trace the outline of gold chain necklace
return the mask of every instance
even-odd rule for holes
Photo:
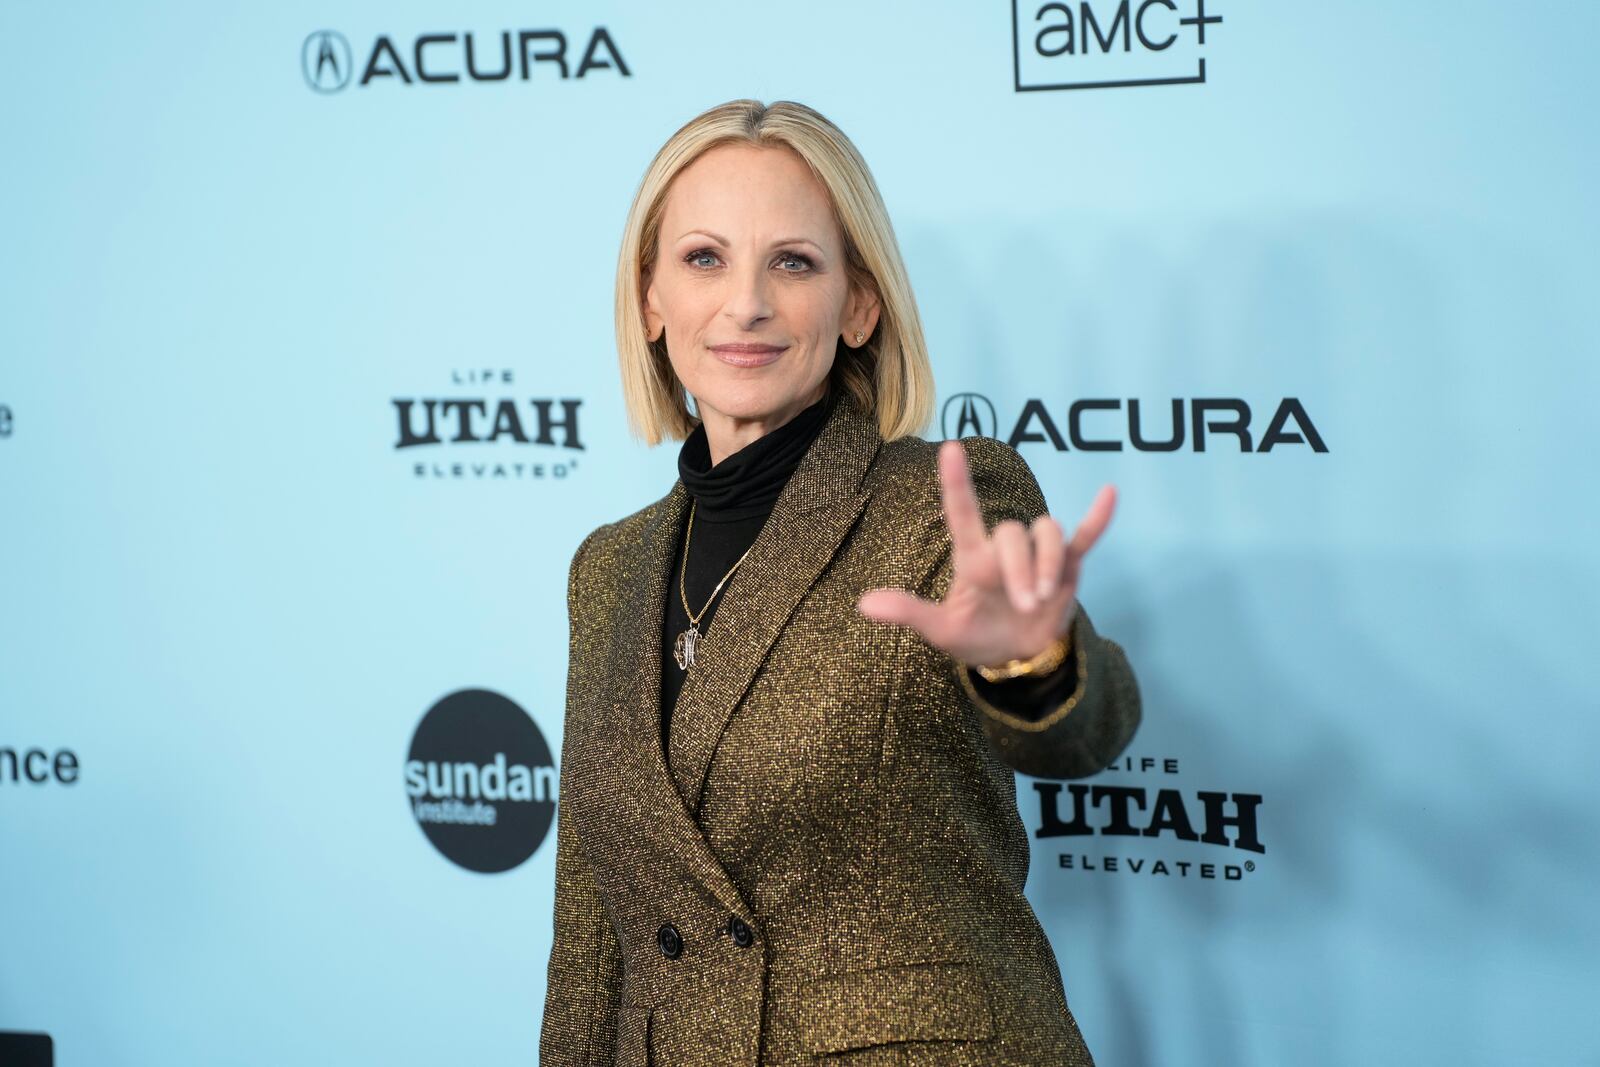
[[[684,560],[680,575],[680,594],[685,612],[690,621],[690,627],[678,635],[674,647],[674,656],[680,668],[686,671],[695,661],[695,646],[702,635],[698,629],[698,622],[705,614],[725,584],[742,563],[753,547],[753,543],[718,583],[699,613],[692,612],[688,603],[684,584],[686,575],[689,546],[697,500],[692,505],[685,536]]]

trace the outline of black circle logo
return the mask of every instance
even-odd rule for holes
[[[965,392],[952,395],[943,406],[941,414],[941,431],[944,439],[948,440],[973,435],[997,437],[997,419],[993,404],[986,396],[977,393]]]
[[[311,33],[302,44],[302,73],[309,87],[320,93],[333,93],[344,89],[350,81],[353,65],[351,49],[345,37],[337,31],[324,30]]]
[[[547,837],[555,812],[557,775],[548,745],[533,719],[518,705],[501,694],[482,689],[463,689],[444,696],[426,712],[415,731],[405,768],[406,791],[413,814],[426,837],[446,858],[466,869],[483,873],[510,871],[532,856]]]

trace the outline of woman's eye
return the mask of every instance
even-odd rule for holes
[[[783,272],[797,274],[814,269],[814,265],[808,257],[797,253],[781,253],[775,261]],[[716,265],[717,254],[708,248],[688,253],[684,258],[685,263],[697,268],[706,269]]]

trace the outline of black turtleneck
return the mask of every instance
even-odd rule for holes
[[[678,460],[680,478],[693,501],[693,527],[687,573],[681,575],[688,602],[697,610],[705,606],[717,584],[756,539],[788,479],[828,419],[838,394],[831,392],[783,424],[712,466],[703,422],[685,439]],[[1071,656],[1050,676],[995,684],[973,678],[985,699],[1021,717],[1034,718],[1066,698],[1075,686],[1076,668]],[[685,677],[673,656],[677,635],[690,627],[679,584],[683,563],[684,536],[680,531],[665,607],[662,640],[662,751],[669,755],[670,718]],[[726,584],[698,621],[699,633],[708,633],[718,604],[728,594]]]

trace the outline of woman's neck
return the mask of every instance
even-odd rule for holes
[[[679,474],[683,485],[695,499],[699,514],[708,521],[734,521],[769,512],[792,474],[828,420],[833,398],[823,397],[795,414],[787,422],[713,464],[705,425],[695,427],[679,450]]]
[[[728,416],[709,408],[701,409],[700,416],[705,429],[711,464],[713,468],[724,459],[789,422],[799,413],[817,402],[826,392],[828,383],[824,379],[808,397],[799,398],[773,411],[751,418]]]

